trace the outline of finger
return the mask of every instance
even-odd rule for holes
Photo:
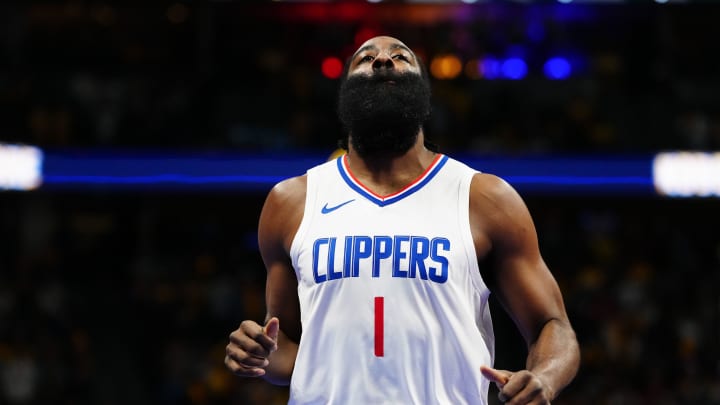
[[[254,338],[265,335],[264,327],[256,322],[247,320],[241,323],[237,331],[241,331],[245,334]]]
[[[230,334],[231,341],[235,340],[239,340],[243,336],[250,336],[254,341],[256,337],[264,335],[264,331],[262,326],[255,322],[250,320],[244,320],[237,329]]]
[[[230,344],[235,346],[245,352],[250,356],[261,358],[267,358],[271,352],[260,340],[270,340],[266,335],[258,335],[254,337],[241,333],[231,335]]]
[[[481,366],[481,371],[484,377],[493,382],[500,388],[507,384],[512,374],[511,372],[504,370],[499,370],[489,367],[485,366]]]
[[[245,368],[265,368],[270,362],[266,359],[262,359],[250,356],[244,356],[240,354],[231,352],[226,355],[239,365]]]
[[[512,396],[512,403],[525,404],[548,404],[550,403],[548,399],[542,395],[542,389],[538,388],[533,388],[527,387],[520,392]]]
[[[276,317],[272,317],[267,323],[264,328],[264,331],[266,335],[270,337],[273,341],[277,342],[279,331],[279,319]]]
[[[501,391],[507,398],[511,398],[518,403],[529,403],[534,400],[543,400],[543,386],[540,380],[534,377],[533,374],[525,370],[513,374],[512,379],[503,387]]]
[[[235,374],[239,376],[250,377],[257,377],[261,376],[265,374],[265,370],[261,368],[255,367],[247,367],[239,363],[230,355],[225,355],[225,364],[228,369]]]
[[[269,360],[263,357],[255,356],[245,351],[233,344],[226,345],[226,355],[232,358],[236,362],[241,365],[249,368],[258,367],[264,368],[269,364]]]
[[[267,335],[263,327],[256,323],[251,321],[245,321],[241,324],[240,328],[231,334],[231,340],[236,339],[239,341],[245,335],[262,346],[267,352],[266,354],[258,353],[257,354],[265,357],[276,348],[276,342]]]

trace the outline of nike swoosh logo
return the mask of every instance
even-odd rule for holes
[[[329,208],[327,203],[322,207],[321,212],[323,214],[327,214],[340,208],[345,205],[350,203],[354,201],[354,198],[350,200],[346,201],[337,205],[330,207]]]

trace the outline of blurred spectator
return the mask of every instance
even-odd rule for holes
[[[102,196],[70,195],[47,198],[32,194],[11,194],[0,200],[3,212],[23,213],[21,222],[2,215],[2,247],[22,233],[13,250],[0,249],[4,265],[0,290],[0,398],[12,404],[69,403],[204,404],[229,403],[247,404],[280,403],[287,400],[287,390],[258,380],[235,378],[223,368],[225,332],[244,318],[264,318],[263,296],[264,270],[257,252],[254,232],[262,195],[172,196]],[[546,259],[558,279],[581,344],[583,360],[582,372],[557,403],[572,404],[592,399],[597,404],[719,403],[720,352],[716,344],[720,331],[717,291],[720,283],[720,242],[715,233],[715,201],[526,197],[534,213]],[[498,366],[511,368],[522,359],[522,341],[499,308],[495,307]]]
[[[422,10],[407,12],[404,19],[391,19],[393,4],[377,16],[377,27],[370,29],[361,16],[370,5],[347,7],[329,5],[272,5],[219,3],[203,6],[182,3],[137,7],[117,3],[99,4],[71,1],[37,2],[4,4],[0,18],[5,34],[0,53],[0,139],[49,147],[81,146],[276,149],[332,147],[342,131],[333,111],[338,83],[319,72],[323,56],[348,57],[348,48],[362,33],[381,30],[400,32],[418,46],[428,65],[437,54],[455,53],[466,66],[456,79],[434,79],[435,113],[428,125],[428,134],[446,148],[484,152],[572,151],[585,152],[716,148],[719,137],[717,73],[720,62],[716,41],[720,8],[705,4],[665,7],[579,6],[565,9],[533,7],[505,9],[497,5],[479,5],[464,24],[452,24],[451,6],[437,6],[434,25],[422,29]],[[492,70],[471,73],[472,62],[485,57],[500,58],[520,54],[527,62],[527,76],[520,80],[495,79]],[[543,62],[555,53],[570,55],[574,69],[566,80],[552,80],[544,77]],[[349,20],[342,26],[321,19],[320,8]]]

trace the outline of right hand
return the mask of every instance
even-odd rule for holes
[[[265,369],[269,364],[268,358],[271,353],[277,350],[277,343],[279,328],[279,319],[273,316],[264,327],[253,321],[247,320],[242,322],[237,330],[233,331],[229,337],[230,342],[226,347],[225,365],[230,371],[239,376],[250,377],[257,377],[265,375]]]

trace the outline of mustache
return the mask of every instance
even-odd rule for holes
[[[397,84],[402,84],[414,82],[420,80],[422,80],[421,75],[411,72],[399,72],[387,69],[381,69],[370,75],[360,74],[346,77],[342,84],[343,88],[348,86],[353,87],[365,84],[378,84],[390,82],[394,82]]]

